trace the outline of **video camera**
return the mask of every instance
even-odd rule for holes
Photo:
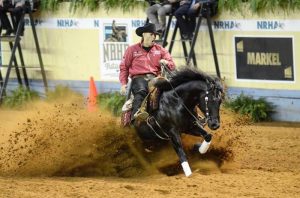
[[[202,0],[198,1],[202,4],[201,15],[202,13],[203,17],[207,17],[208,13],[209,14],[211,18],[212,17],[216,15],[218,10],[218,0]]]
[[[8,9],[13,7],[11,0],[3,0],[3,8]]]
[[[39,8],[41,4],[41,0],[27,0],[30,2],[32,9],[38,9]]]
[[[25,7],[30,8],[32,9],[30,10],[37,10],[41,4],[41,0],[26,0],[25,3]],[[16,5],[13,5],[11,0],[3,0],[3,8],[7,9],[12,8],[16,7],[14,6]]]
[[[151,6],[157,3],[157,1],[153,0],[146,0],[149,4]]]
[[[25,3],[26,6],[30,6],[31,10],[36,10],[40,7],[41,3],[41,0],[26,0]]]

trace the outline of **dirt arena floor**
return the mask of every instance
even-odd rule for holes
[[[189,178],[185,177],[178,162],[177,157],[169,144],[161,148],[155,148],[150,152],[146,152],[143,146],[133,130],[119,128],[119,119],[102,110],[91,113],[86,110],[81,98],[71,96],[61,101],[57,100],[50,103],[41,102],[32,104],[21,110],[12,110],[0,109],[0,198],[36,198],[73,197],[77,198],[122,197],[138,198],[143,197],[229,197],[300,197],[300,124],[290,123],[274,123],[252,124],[248,121],[222,108],[221,117],[221,128],[213,132],[213,142],[207,154],[201,155],[193,151],[193,144],[203,140],[197,137],[183,136],[183,141],[193,173]]]

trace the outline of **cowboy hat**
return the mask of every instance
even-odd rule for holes
[[[143,25],[145,26],[139,27],[136,29],[136,34],[141,37],[142,37],[142,34],[147,32],[150,33],[158,34],[160,33],[156,31],[155,25],[151,23],[146,23],[148,24]]]

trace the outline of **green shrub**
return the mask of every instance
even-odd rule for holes
[[[102,93],[97,96],[98,103],[101,105],[99,106],[105,108],[109,110],[116,116],[120,116],[122,111],[122,107],[125,102],[126,98],[118,92],[112,92],[108,93]]]
[[[246,115],[250,117],[252,121],[256,122],[263,121],[271,120],[271,115],[274,111],[274,105],[271,103],[266,101],[265,98],[253,99],[253,97],[249,96],[244,96],[246,95],[242,94],[237,97],[237,98],[233,100],[227,99],[224,104],[225,107],[230,109],[243,115]]]
[[[150,5],[146,1],[126,0],[41,0],[41,9],[54,11],[58,9],[61,3],[66,2],[70,2],[69,10],[72,12],[76,12],[80,8],[86,8],[91,11],[94,11],[100,8],[104,8],[108,11],[116,8],[120,8],[124,11],[130,12],[132,8],[140,6],[148,7]],[[243,12],[242,7],[247,6],[253,13],[257,13],[273,11],[276,9],[287,11],[300,9],[300,0],[218,0],[218,10],[228,10],[236,12],[237,11],[241,13]]]
[[[41,9],[44,10],[55,11],[59,9],[60,3],[66,2],[70,2],[69,10],[72,12],[76,12],[78,9],[82,8],[86,8],[91,11],[94,11],[100,8],[104,8],[108,11],[113,9],[120,8],[124,11],[130,11],[132,8],[140,6],[144,6],[145,7],[150,5],[145,1],[127,0],[42,0],[41,3]]]
[[[38,92],[31,90],[27,90],[29,89],[22,87],[24,86],[19,86],[18,88],[14,90],[4,98],[3,103],[3,107],[14,108],[19,108],[21,107],[28,102],[31,102],[40,98]]]
[[[67,97],[65,96],[79,95],[79,93],[77,93],[72,90],[67,86],[61,85],[57,85],[53,91],[49,90],[46,94],[47,101],[48,100],[55,100],[57,99]]]
[[[218,9],[220,10],[224,10],[237,11],[241,13],[242,13],[242,9],[241,8],[246,5],[246,7],[247,5],[252,12],[253,13],[259,13],[273,11],[277,9],[287,11],[295,10],[300,9],[300,1],[298,0],[241,0],[219,0],[218,3]]]

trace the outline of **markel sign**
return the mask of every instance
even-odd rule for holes
[[[237,79],[265,80],[288,81],[294,81],[294,72],[293,49],[293,37],[235,37],[234,41],[235,43],[236,65],[236,75]]]

